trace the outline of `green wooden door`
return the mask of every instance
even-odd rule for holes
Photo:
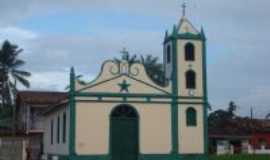
[[[111,152],[112,160],[137,160],[138,156],[138,116],[134,117],[134,116],[130,117],[124,113],[120,114],[116,115],[118,116],[112,116],[111,119],[111,134],[110,138],[111,146]]]

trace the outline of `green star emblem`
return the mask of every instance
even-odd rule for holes
[[[128,84],[126,80],[123,80],[123,82],[118,84],[118,85],[120,88],[120,92],[126,91],[124,92],[129,92],[128,88],[129,88],[131,84]]]

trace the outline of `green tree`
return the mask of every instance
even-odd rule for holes
[[[121,63],[122,60],[124,60],[128,62],[131,65],[135,63],[139,63],[143,64],[145,68],[147,73],[152,80],[159,85],[165,85],[165,77],[164,73],[163,64],[159,62],[159,58],[151,55],[141,56],[139,59],[138,56],[135,54],[132,55],[125,49],[124,48],[122,52],[121,50],[122,58],[123,59],[114,58],[114,61],[118,63]]]
[[[269,119],[270,118],[270,114],[269,112],[266,116],[266,119]]]
[[[209,102],[207,105],[208,110],[211,111],[212,111],[212,106]]]
[[[220,109],[213,112],[208,116],[208,122],[210,127],[215,127],[219,126],[219,127],[231,120],[237,118],[237,115],[235,113],[238,108],[240,108],[235,104],[236,103],[232,101],[228,103],[230,104],[229,105],[227,109],[226,110]]]
[[[21,69],[22,66],[25,65],[25,61],[21,59],[19,59],[19,55],[23,50],[18,48],[18,46],[10,43],[10,42],[6,40],[4,42],[0,51],[0,64],[1,86],[2,94],[1,92],[3,106],[10,106],[15,103],[14,102],[15,95],[17,91],[17,82],[28,88],[30,87],[30,82],[26,79],[32,75],[28,72]]]
[[[235,113],[238,108],[238,106],[234,103],[236,102],[231,101],[230,103],[229,101],[229,106],[227,110],[228,114],[229,117],[227,117],[231,119],[236,117]]]
[[[147,73],[152,80],[156,83],[163,86],[165,83],[165,77],[164,68],[162,63],[159,63],[159,58],[151,55],[147,55],[145,56],[141,56],[141,60],[140,61],[144,66],[146,70]]]

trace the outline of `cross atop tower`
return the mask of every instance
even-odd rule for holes
[[[186,14],[186,9],[187,5],[186,7],[186,2],[183,2],[182,7],[182,16],[185,16]]]

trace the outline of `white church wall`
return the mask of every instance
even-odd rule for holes
[[[91,155],[108,154],[109,152],[110,116],[111,110],[119,104],[115,103],[88,103],[78,102],[76,105],[76,153],[82,155],[90,154]],[[129,104],[132,106],[138,111],[139,115],[139,147],[140,153],[147,154],[166,154],[170,153],[171,149],[171,117],[170,104]]]
[[[204,139],[203,120],[203,105],[184,105],[182,104],[178,106],[179,124],[178,122],[179,140],[179,153],[184,154],[200,154],[204,153]],[[196,109],[197,115],[197,125],[194,127],[187,126],[186,121],[186,110],[190,107],[194,107],[192,108]]]
[[[139,104],[141,105],[137,105],[137,109],[141,117],[140,118],[140,149],[141,153],[148,154],[163,154],[170,153],[171,149],[171,107],[170,105],[158,104],[143,104],[145,105]]]
[[[47,154],[57,154],[66,155],[70,152],[68,151],[69,137],[69,130],[70,120],[69,111],[68,107],[63,107],[57,111],[50,113],[52,114],[47,115],[45,119],[44,120],[45,125],[44,140],[44,153]],[[63,114],[66,113],[66,140],[63,144],[63,126]],[[60,141],[61,142],[57,143],[57,121],[58,115],[60,118]],[[53,128],[54,134],[53,139],[53,144],[51,144],[51,120],[53,120],[54,124],[54,130]]]

